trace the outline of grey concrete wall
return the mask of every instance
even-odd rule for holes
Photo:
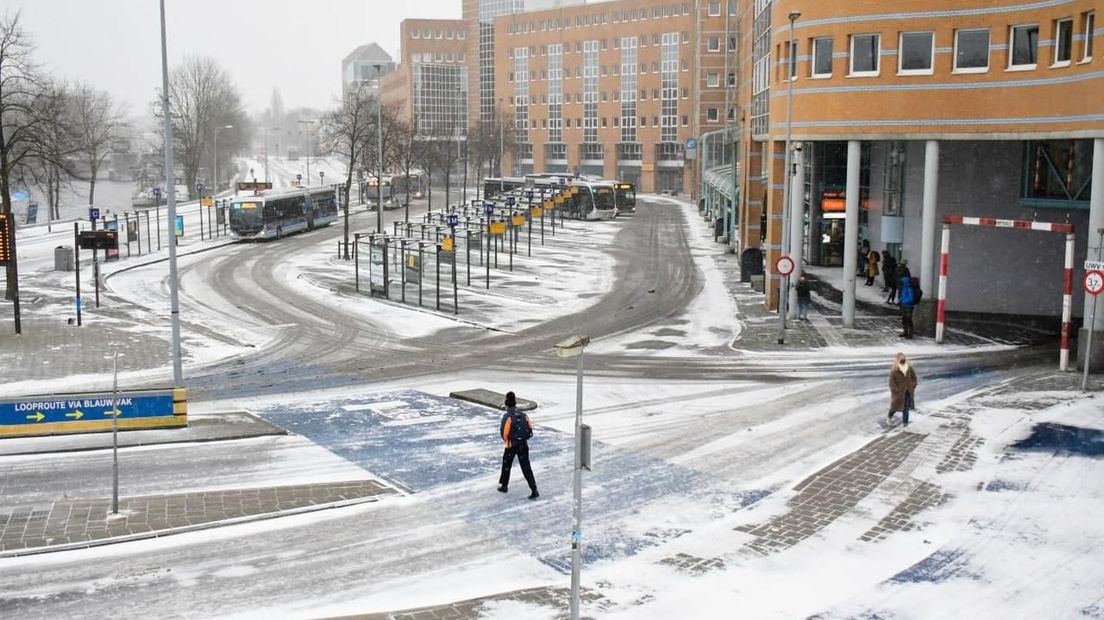
[[[1055,233],[954,225],[951,230],[947,299],[948,310],[1044,316],[1061,316],[1065,235]],[[1083,296],[1080,284],[1086,248],[1087,210],[1031,209],[1020,206],[1024,143],[1003,141],[981,142],[942,141],[940,145],[940,173],[937,206],[937,234],[933,241],[937,274],[943,215],[957,215],[1072,223],[1077,233],[1074,261],[1074,315],[1079,317]],[[917,141],[909,144],[903,210],[906,217],[904,254],[914,275],[920,274],[921,217],[923,196],[924,142]],[[872,158],[871,196],[882,183],[881,158]],[[924,291],[926,297],[935,298],[936,285]]]

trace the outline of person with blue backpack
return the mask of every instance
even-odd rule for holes
[[[503,415],[500,424],[500,435],[505,444],[498,490],[503,493],[507,492],[513,462],[516,455],[531,492],[528,499],[535,500],[540,496],[530,462],[529,455],[528,440],[533,436],[531,423],[527,415],[518,411],[514,392],[510,391],[506,393],[505,402],[506,411]]]
[[[900,336],[908,339],[912,339],[914,334],[913,317],[914,308],[919,302],[922,295],[918,278],[907,276],[900,277],[898,289],[898,301],[901,308],[902,326],[903,330]]]

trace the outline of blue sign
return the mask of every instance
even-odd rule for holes
[[[97,208],[91,207],[93,208],[89,208],[89,220],[94,221],[100,219],[100,210]]]
[[[175,225],[175,237],[184,237],[184,215],[177,215]]]
[[[20,201],[25,201],[29,199],[29,195],[27,191],[17,190],[11,193],[11,200],[19,202]]]
[[[515,202],[515,198],[512,196],[508,196],[505,201],[507,206],[514,206]]]
[[[533,197],[533,191],[530,190],[525,192],[526,196],[528,199],[532,199]]]
[[[446,218],[447,225],[451,228],[455,228],[458,224],[459,219],[457,214],[448,214]]]
[[[155,199],[160,199],[162,192],[160,187],[153,187],[151,191]]]
[[[197,193],[202,193],[204,189],[204,184],[200,182],[197,182],[196,185]]]
[[[694,138],[689,138],[686,142],[686,150],[695,150],[697,147],[698,141]]]
[[[7,400],[0,403],[0,426],[33,425],[62,422],[111,420],[114,416],[121,420],[127,419],[157,417],[170,417],[174,415],[173,392],[139,395],[132,393],[119,393],[117,401],[111,393],[77,395],[57,397],[35,397],[19,400]]]
[[[493,215],[494,211],[494,204],[490,202],[486,202],[484,206],[486,215]]]

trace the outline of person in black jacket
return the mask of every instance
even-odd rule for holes
[[[506,411],[502,417],[500,424],[500,435],[505,443],[498,492],[507,493],[513,461],[516,456],[531,491],[529,499],[537,499],[539,495],[529,458],[528,440],[532,437],[532,427],[528,416],[516,410],[516,395],[511,391],[506,394],[505,403]]]
[[[796,287],[796,293],[798,306],[797,313],[797,320],[801,320],[808,321],[807,315],[809,307],[811,303],[811,291],[808,279],[806,275],[802,274],[798,280]]]

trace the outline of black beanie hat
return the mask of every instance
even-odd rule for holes
[[[505,407],[516,407],[516,398],[515,393],[511,391],[506,393],[505,400]]]

